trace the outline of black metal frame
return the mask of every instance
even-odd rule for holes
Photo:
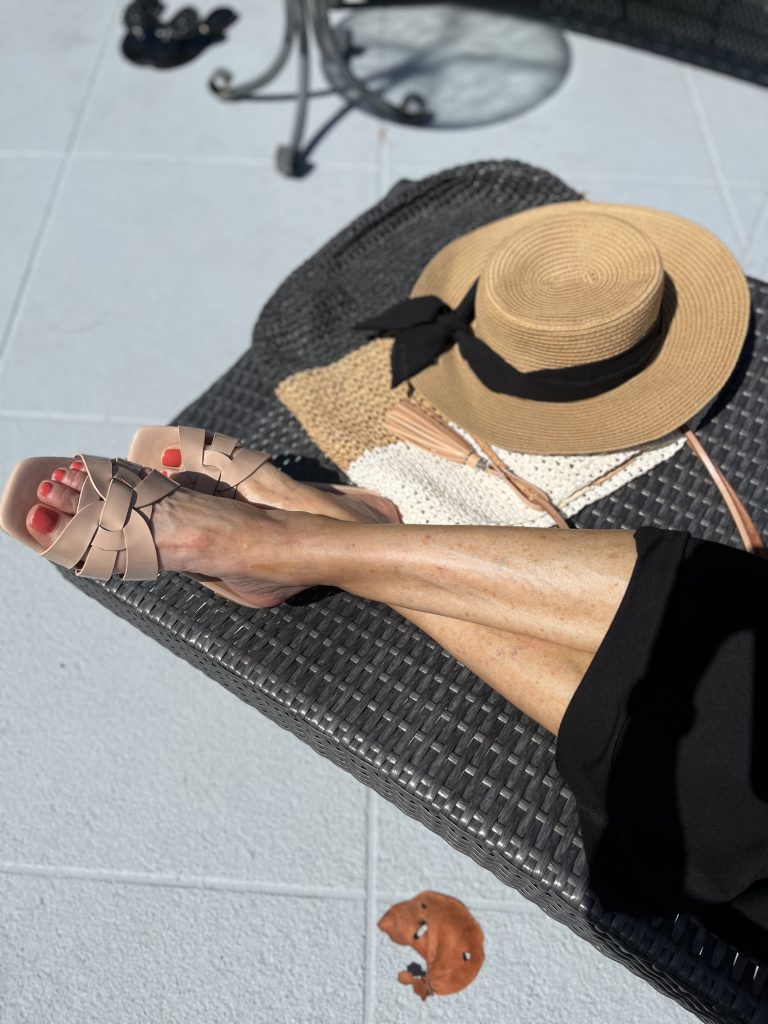
[[[285,28],[279,53],[263,73],[240,84],[233,84],[233,73],[222,68],[212,75],[208,85],[221,100],[254,100],[297,99],[291,142],[276,149],[277,169],[289,176],[301,176],[309,170],[308,154],[328,128],[352,106],[362,104],[386,119],[409,124],[428,124],[432,118],[426,99],[416,92],[406,97],[401,108],[387,102],[350,71],[347,58],[355,51],[351,34],[330,25],[329,9],[354,9],[362,4],[337,0],[284,0],[286,13]],[[697,5],[693,0],[482,0],[483,6],[512,13],[661,54],[768,86],[768,8],[750,0],[707,0]],[[340,110],[309,142],[302,144],[309,97],[340,93],[345,101]],[[263,87],[273,80],[288,60],[295,40],[299,51],[298,93],[292,94],[260,94]],[[331,78],[339,87],[315,92],[310,91],[309,48],[310,33],[314,34],[325,70],[332,69]],[[366,0],[366,6],[392,6],[409,0]]]
[[[311,95],[324,95],[341,91],[345,101],[337,117],[355,105],[363,102],[381,117],[401,123],[414,124],[427,124],[430,118],[425,99],[416,93],[409,94],[400,107],[390,104],[350,71],[347,59],[354,50],[352,40],[348,33],[341,34],[343,45],[339,42],[340,33],[331,26],[329,18],[330,0],[285,0],[285,24],[281,46],[274,60],[264,72],[245,82],[234,84],[232,72],[220,68],[210,78],[209,87],[222,100],[273,100],[292,96],[259,95],[260,91],[276,77],[288,61],[295,40],[298,46],[298,90],[295,96],[297,103],[290,143],[277,147],[276,162],[279,171],[288,176],[302,176],[309,168],[307,157],[319,135],[303,146],[308,100]],[[333,89],[317,93],[310,92],[309,40],[312,31],[320,49],[324,68],[333,68],[334,80],[341,83],[340,90]],[[331,5],[337,7],[356,6],[336,2]]]

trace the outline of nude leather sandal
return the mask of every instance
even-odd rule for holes
[[[0,527],[11,536],[47,559],[66,568],[73,569],[79,577],[105,581],[118,574],[122,580],[153,580],[159,576],[157,549],[149,526],[154,506],[180,486],[154,469],[142,477],[142,467],[130,461],[79,454],[75,457],[83,464],[87,477],[81,492],[76,513],[55,541],[46,548],[39,544],[26,529],[26,518],[30,508],[38,502],[37,489],[41,481],[49,479],[54,469],[67,465],[72,461],[70,457],[41,457],[26,459],[15,467],[0,500]],[[248,607],[263,608],[263,604],[247,601],[220,580],[192,573],[183,573],[219,595]],[[125,569],[121,574],[115,568],[120,552],[125,552]]]
[[[159,575],[157,551],[149,524],[155,504],[177,489],[179,485],[154,470],[142,478],[141,467],[122,460],[79,454],[75,457],[84,465],[87,477],[80,494],[76,513],[56,539],[47,548],[39,544],[26,529],[26,517],[31,507],[38,503],[37,490],[40,482],[49,479],[54,469],[70,463],[70,458],[43,457],[27,459],[16,466],[7,484],[0,502],[0,526],[14,538],[52,562],[75,571],[78,576],[105,581],[118,574],[115,567],[120,553],[125,552],[125,569],[120,575],[123,580],[153,580]]]
[[[128,453],[128,460],[163,471],[162,455],[166,448],[179,448],[182,459],[181,466],[173,468],[173,472],[184,473],[183,486],[219,496],[243,498],[238,487],[272,459],[269,454],[244,447],[239,440],[219,433],[213,433],[211,442],[206,442],[206,430],[185,426],[155,426],[140,428],[135,434]],[[353,486],[310,483],[314,488],[356,497],[365,502],[366,498],[373,498],[390,506],[393,520],[399,524],[403,521],[394,503],[374,492]]]

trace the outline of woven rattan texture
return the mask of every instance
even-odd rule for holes
[[[182,576],[166,575],[149,584],[93,583],[68,576],[77,586],[347,770],[605,952],[709,1022],[768,1020],[766,971],[725,945],[691,918],[651,919],[605,913],[589,893],[574,801],[555,771],[553,738],[455,662],[421,632],[387,608],[337,592],[311,593],[274,609],[259,612],[231,604]],[[176,421],[242,436],[249,444],[275,452],[277,463],[295,475],[312,479],[339,479],[272,392],[285,374],[334,360],[365,339],[349,325],[405,295],[424,262],[450,239],[485,222],[533,205],[578,198],[578,194],[547,172],[512,160],[459,167],[417,182],[403,181],[291,275],[266,305],[256,325],[251,349]],[[760,528],[768,528],[763,498],[766,476],[765,419],[768,384],[768,286],[751,281],[755,312],[752,359],[699,433],[742,496]],[[683,449],[679,456],[579,514],[580,527],[632,527],[648,524],[687,529],[697,535],[736,545],[735,530],[701,465]]]
[[[652,51],[762,84],[768,84],[768,7],[757,0],[524,0],[516,6],[516,12],[545,19],[565,28],[607,38],[620,43]]]

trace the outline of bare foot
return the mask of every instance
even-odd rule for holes
[[[306,483],[294,480],[268,461],[238,487],[238,498],[252,504],[290,511],[302,511],[351,522],[380,523],[401,522],[396,506],[387,498],[363,490],[358,494],[336,490],[334,485]],[[183,486],[194,486],[193,478],[197,475],[184,470],[180,448],[170,446],[162,454],[161,461],[171,478],[176,480]],[[207,443],[212,440],[213,434],[206,434]]]
[[[314,582],[299,579],[289,565],[286,524],[292,518],[281,512],[256,508],[244,502],[229,501],[179,488],[154,505],[150,522],[161,570],[187,572],[222,580],[248,604],[260,607],[277,605]],[[80,492],[86,479],[86,473],[78,468],[61,467],[53,472],[50,480],[41,481],[37,493],[39,500],[29,511],[26,521],[28,532],[44,548],[49,547],[69,523],[76,511]],[[123,571],[124,566],[118,559],[117,572]]]

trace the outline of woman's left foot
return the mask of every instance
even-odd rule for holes
[[[286,525],[291,518],[278,511],[259,509],[244,502],[228,501],[179,487],[154,505],[149,525],[157,551],[159,570],[184,572],[222,581],[237,600],[254,607],[270,607],[278,604],[318,581],[304,578],[292,552]],[[49,480],[41,481],[37,489],[38,502],[29,509],[26,519],[27,531],[42,549],[50,547],[75,515],[80,493],[87,477],[80,463],[54,470]],[[114,570],[118,573],[124,572],[124,555],[120,554]]]

